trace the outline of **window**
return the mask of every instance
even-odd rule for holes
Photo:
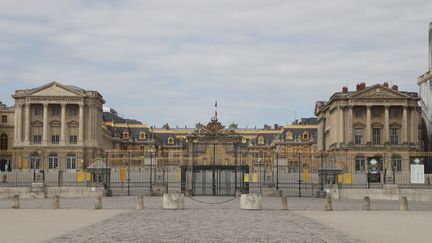
[[[77,136],[75,135],[70,135],[69,138],[69,143],[72,144],[77,144]]]
[[[355,156],[355,168],[356,172],[364,171],[365,169],[365,158],[361,156],[357,156],[356,158]]]
[[[391,131],[390,141],[392,145],[397,145],[398,143],[398,137],[399,129],[397,128],[391,128],[391,129],[390,133]]]
[[[78,114],[77,107],[71,107],[70,110],[70,114],[72,117],[76,117]]]
[[[37,116],[42,116],[43,112],[43,110],[42,106],[35,106],[34,109],[34,115]]]
[[[168,144],[174,144],[174,139],[171,137],[169,137],[168,140]]]
[[[52,115],[55,116],[60,116],[60,106],[56,106],[58,105],[51,107],[53,108],[52,111]]]
[[[305,132],[304,130],[302,138],[306,140],[307,139],[309,139],[309,134],[306,130]]]
[[[379,108],[375,107],[377,108],[372,108],[372,117],[377,118],[381,117],[380,116],[380,112]]]
[[[59,144],[59,135],[52,135],[52,139],[51,140],[52,144]]]
[[[381,129],[379,128],[373,128],[373,144],[381,144],[381,139],[380,141],[381,135]]]
[[[392,156],[392,167],[393,167],[392,169],[396,171],[400,171],[402,170],[401,157],[396,155]]]
[[[0,137],[0,150],[7,150],[8,148],[8,136],[6,134],[2,134]]]
[[[390,116],[391,118],[395,118],[399,117],[400,111],[400,109],[396,107],[392,107],[391,109],[390,107]]]
[[[66,159],[66,169],[75,170],[77,169],[77,159],[75,155],[73,154],[69,154]]]
[[[56,169],[58,166],[58,158],[57,154],[54,153],[49,155],[48,164],[48,168],[51,169]]]
[[[33,143],[36,144],[41,144],[41,139],[42,141],[41,136],[42,135],[34,135],[33,138]]]
[[[363,130],[362,128],[355,128],[354,133],[355,131],[354,138],[354,143],[357,144],[362,144],[362,140]]]
[[[2,115],[1,119],[2,123],[7,123],[7,115]]]
[[[39,154],[35,153],[33,153],[30,158],[30,168],[33,169],[40,169],[40,159]]]
[[[358,118],[363,116],[363,110],[359,108],[358,108],[354,110],[354,113],[355,117],[359,117]]]
[[[145,132],[140,132],[140,139],[146,139],[146,135]]]
[[[125,139],[129,139],[129,133],[125,131],[126,132],[123,132],[122,138]]]

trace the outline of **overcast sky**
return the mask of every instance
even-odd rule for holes
[[[427,26],[432,20],[432,0],[293,1],[251,0],[236,1],[232,0],[124,1],[76,1],[32,1],[0,0],[0,100],[10,105],[14,104],[11,96],[16,89],[33,88],[54,81],[99,91],[105,98],[107,106],[115,109],[125,117],[138,119],[150,125],[162,126],[166,121],[172,126],[191,126],[198,122],[206,123],[213,114],[215,98],[218,100],[219,119],[226,125],[234,122],[243,127],[275,123],[286,124],[296,118],[313,116],[315,100],[326,100],[336,91],[347,85],[351,91],[357,83],[364,81],[368,84],[387,82],[399,85],[401,90],[417,91],[416,78],[427,70]]]

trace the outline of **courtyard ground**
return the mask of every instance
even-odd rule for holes
[[[312,198],[289,198],[289,211],[280,210],[280,198],[263,198],[263,211],[245,211],[239,209],[239,198],[223,203],[231,198],[224,197],[196,197],[192,200],[185,198],[186,210],[162,210],[162,197],[144,197],[145,210],[134,211],[137,197],[132,196],[103,198],[103,210],[93,210],[95,198],[61,198],[61,210],[50,209],[53,199],[20,199],[21,209],[15,210],[10,209],[11,200],[0,200],[0,216],[1,242],[162,242],[363,242],[429,242],[427,228],[432,222],[432,202],[409,202],[410,212],[399,212],[399,201],[371,201],[372,212],[359,211],[362,205],[362,200],[333,200],[334,212],[323,212],[324,199]]]

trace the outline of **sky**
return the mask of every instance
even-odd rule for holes
[[[171,0],[140,1],[112,0],[32,1],[0,0],[0,101],[13,106],[12,94],[18,89],[34,88],[53,81],[99,91],[106,101],[106,105],[118,111],[121,116],[139,120],[149,125],[159,127],[166,123],[173,127],[193,126],[198,122],[207,123],[213,115],[215,99],[218,103],[218,117],[225,126],[235,123],[242,127],[261,127],[265,124],[287,124],[300,117],[312,117],[316,100],[326,100],[345,85],[352,91],[360,81],[370,85],[386,81],[399,86],[400,90],[417,91],[416,78],[428,69],[428,26],[432,19],[432,1],[428,0],[299,1],[281,0]]]

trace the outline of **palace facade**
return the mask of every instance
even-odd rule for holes
[[[319,123],[317,144],[318,150],[328,154],[338,168],[358,174],[367,173],[372,160],[377,161],[380,172],[385,176],[382,180],[393,181],[394,171],[409,173],[410,158],[417,152],[421,150],[420,138],[421,130],[421,110],[418,104],[419,99],[416,92],[400,91],[396,85],[390,86],[386,83],[368,86],[364,83],[357,84],[356,90],[349,91],[347,87],[343,87],[341,92],[334,93],[328,101],[320,101],[316,102],[315,114],[318,118]]]
[[[2,141],[1,157],[4,171],[6,163],[9,170],[15,169],[22,170],[38,169],[47,171],[52,170],[84,170],[97,159],[103,158],[113,168],[127,165],[137,170],[153,163],[157,166],[186,166],[191,164],[198,165],[258,165],[266,167],[274,166],[276,156],[278,165],[298,168],[298,153],[305,157],[311,157],[316,151],[317,128],[316,119],[312,118],[284,126],[275,125],[271,127],[266,125],[261,129],[238,128],[236,124],[225,127],[218,120],[217,116],[213,117],[207,125],[197,124],[195,128],[170,128],[168,124],[160,128],[150,127],[136,120],[122,118],[113,110],[103,111],[104,98],[97,91],[85,90],[72,86],[54,82],[32,89],[17,90],[13,96],[15,100],[15,107],[0,106],[1,117],[6,116],[0,126]],[[310,160],[305,159],[299,167],[315,170],[317,166],[311,166]]]

